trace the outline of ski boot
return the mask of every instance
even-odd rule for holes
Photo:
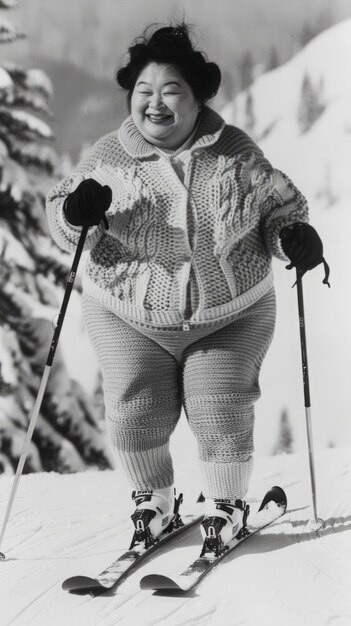
[[[226,499],[206,499],[205,504],[205,516],[201,524],[201,533],[204,541],[200,557],[204,556],[207,553],[211,553],[217,557],[228,548],[228,544],[234,537],[241,538],[247,533],[247,519],[249,512],[249,506],[243,500],[237,499],[233,503]]]
[[[134,548],[138,544],[144,544],[146,549],[158,542],[160,535],[164,533],[168,533],[184,525],[179,514],[179,507],[183,500],[183,496],[181,493],[177,499],[175,496],[175,489],[172,487],[149,491],[132,491],[132,498],[136,505],[136,509],[131,517],[135,528],[131,544],[130,549]]]

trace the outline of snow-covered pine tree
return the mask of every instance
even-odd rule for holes
[[[313,125],[324,111],[326,105],[323,96],[323,83],[321,80],[317,86],[312,81],[307,71],[304,76],[301,88],[300,103],[298,109],[298,123],[301,134],[307,132]]]
[[[50,125],[52,115],[49,105],[53,92],[50,78],[40,69],[26,69],[6,62],[0,69],[0,364],[0,471],[13,471],[16,467],[40,382],[53,331],[52,320],[59,310],[71,263],[71,256],[60,251],[54,244],[48,231],[45,214],[45,195],[55,181],[55,169],[59,160],[51,144],[54,138]],[[55,470],[61,472],[78,470],[90,466],[103,468],[110,465],[100,424],[90,409],[90,400],[80,386],[68,376],[60,348],[57,352],[28,457],[25,471]],[[17,6],[17,0],[0,0],[0,43],[14,42],[23,37],[4,16],[5,11]]]
[[[279,54],[276,47],[274,45],[270,48],[269,52],[267,65],[266,70],[269,71],[276,69],[280,64]]]
[[[272,454],[275,455],[283,453],[292,453],[293,436],[289,420],[288,413],[285,408],[282,412],[280,420],[278,438],[277,442],[273,450]]]
[[[240,86],[241,90],[245,90],[252,84],[254,75],[254,67],[255,65],[254,60],[250,51],[246,51],[241,57],[239,61]]]
[[[256,121],[254,111],[254,102],[252,92],[249,87],[246,92],[245,111],[245,130],[253,139],[255,135],[255,127]]]

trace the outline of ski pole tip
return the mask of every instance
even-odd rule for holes
[[[315,518],[317,519],[313,519],[309,520],[308,525],[309,529],[312,531],[318,531],[324,528],[325,528],[326,524],[324,520],[320,518]]]
[[[4,561],[5,559],[6,561],[6,557],[4,553],[0,552],[0,560]]]

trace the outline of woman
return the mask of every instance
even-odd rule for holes
[[[304,272],[322,262],[322,244],[315,230],[307,224],[308,212],[306,201],[288,178],[269,164],[256,144],[242,131],[228,124],[205,103],[217,93],[221,78],[220,69],[192,47],[186,25],[162,28],[131,46],[129,63],[117,72],[117,82],[127,91],[130,114],[119,129],[101,138],[72,174],[49,192],[47,204],[48,219],[53,237],[62,248],[74,251],[82,225],[89,227],[85,248],[91,249],[83,283],[83,311],[86,328],[97,353],[102,370],[108,435],[116,456],[133,486],[136,511],[132,517],[144,531],[134,535],[134,541],[155,539],[174,522],[175,501],[169,439],[179,419],[182,404],[198,444],[206,512],[202,527],[203,538],[214,531],[221,546],[242,528],[245,501],[252,469],[254,405],[260,394],[258,381],[260,368],[272,338],[275,320],[275,299],[270,259],[274,254]]]

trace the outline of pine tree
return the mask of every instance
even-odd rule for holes
[[[53,92],[50,78],[40,69],[25,69],[11,63],[4,63],[0,69],[0,350],[1,358],[0,381],[0,473],[16,467],[40,382],[53,331],[51,322],[53,306],[58,312],[61,302],[57,298],[66,284],[72,256],[57,249],[49,236],[45,213],[45,197],[48,190],[56,181],[56,167],[60,168],[60,162],[52,146],[54,136],[50,126],[52,115],[49,105]],[[110,466],[100,425],[94,417],[83,389],[68,376],[60,349],[58,349],[26,463],[25,471],[55,470],[63,472],[83,469],[87,466],[104,468]],[[0,43],[14,43],[25,35],[18,32],[3,15],[5,11],[15,7],[17,0],[0,0]],[[58,387],[64,395],[59,403],[56,396]],[[41,318],[35,311],[36,307],[43,311]]]
[[[317,86],[314,85],[307,71],[304,76],[301,88],[300,103],[298,109],[298,123],[301,134],[307,132],[313,125],[323,112],[326,107],[323,96],[323,81],[320,81]]]
[[[276,444],[273,450],[273,455],[284,453],[291,453],[292,451],[293,437],[289,420],[288,413],[286,409],[284,409],[281,414],[279,430],[278,439]]]
[[[246,93],[245,106],[245,129],[250,136],[254,138],[254,132],[256,121],[254,113],[254,103],[251,89],[248,89]]]
[[[253,81],[254,71],[254,66],[255,66],[253,58],[251,52],[246,52],[241,58],[239,63],[240,85],[241,90],[245,90],[251,85]]]
[[[267,67],[267,71],[270,71],[275,69],[280,66],[280,61],[278,52],[275,46],[271,46],[268,57]]]

